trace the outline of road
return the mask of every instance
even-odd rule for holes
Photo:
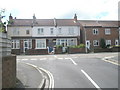
[[[54,88],[101,88],[102,90],[105,88],[118,88],[118,65],[113,64],[102,60],[102,58],[107,57],[115,57],[119,54],[115,53],[93,53],[89,54],[74,54],[56,55],[45,55],[27,56],[17,56],[17,60],[18,64],[22,62],[27,63],[29,63],[39,67],[44,68],[44,69],[49,71],[53,75],[54,81]]]

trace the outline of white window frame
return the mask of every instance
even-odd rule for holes
[[[50,28],[50,34],[53,35],[54,33],[54,28]]]
[[[70,46],[77,45],[77,39],[75,38],[70,38],[64,39],[66,38],[62,38],[60,39],[56,39],[56,45],[62,45],[63,42],[64,44],[64,46]],[[66,45],[66,43],[67,43],[67,44]]]
[[[106,40],[106,45],[111,45],[111,40]]]
[[[62,28],[60,26],[58,29],[58,34],[62,34]]]
[[[93,31],[93,35],[98,35],[99,34],[99,30],[96,28],[94,28]]]
[[[99,46],[99,41],[100,40],[93,40],[93,46]],[[97,42],[98,44],[96,44]]]
[[[46,39],[36,39],[36,49],[46,49]],[[40,45],[40,44],[44,44],[44,47],[38,47],[38,44]],[[43,45],[41,45],[41,46],[43,46]],[[39,42],[39,43],[38,43]]]
[[[105,28],[105,35],[110,35],[111,33],[111,29],[109,28]]]
[[[20,40],[12,40],[12,49],[20,49]]]
[[[115,46],[118,46],[119,44],[119,42],[117,38],[115,41]],[[117,44],[116,45],[116,43],[117,43]]]
[[[68,34],[70,35],[74,35],[74,29],[75,28],[71,27],[69,28],[68,29]]]
[[[43,35],[44,33],[44,28],[38,28],[37,31],[38,36],[39,35]]]
[[[26,35],[29,35],[30,34],[30,30],[26,30]]]
[[[13,31],[13,35],[19,35],[19,30],[16,28],[14,28]]]

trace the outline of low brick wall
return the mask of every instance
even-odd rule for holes
[[[27,50],[26,50],[25,54],[28,55],[43,55],[48,54],[48,49],[29,49]]]
[[[10,55],[11,56],[6,56],[2,57],[2,88],[14,88],[16,85],[16,56]]]
[[[85,53],[85,48],[68,48],[68,52],[69,54],[78,53]]]
[[[111,48],[99,49],[94,49],[94,53],[101,52],[120,52],[120,47],[113,47],[115,48]]]
[[[12,49],[11,52],[13,54],[20,55],[20,49]]]
[[[55,54],[62,54],[62,48],[55,48]]]

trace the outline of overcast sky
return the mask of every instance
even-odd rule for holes
[[[112,20],[117,20],[118,18],[118,4],[119,0],[1,0],[0,3],[0,9],[3,8],[7,9],[6,10],[5,15],[6,15],[6,19],[8,19],[8,17],[10,14],[11,13],[13,17],[17,17],[17,19],[31,19],[35,12],[36,18],[41,19],[51,19],[53,18],[71,19],[73,18],[75,13],[77,14],[79,20]]]

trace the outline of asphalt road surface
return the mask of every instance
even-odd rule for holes
[[[75,54],[57,55],[45,55],[27,56],[17,56],[17,60],[18,64],[22,62],[27,63],[29,63],[45,69],[49,71],[50,71],[54,78],[54,82],[55,82],[54,88],[102,88],[100,89],[107,88],[118,88],[118,69],[119,71],[118,65],[113,64],[108,62],[106,62],[101,58],[108,57],[116,57],[119,55],[116,53],[95,53],[97,54],[91,53],[93,54]],[[33,77],[36,76],[37,78],[37,75],[33,75]]]

